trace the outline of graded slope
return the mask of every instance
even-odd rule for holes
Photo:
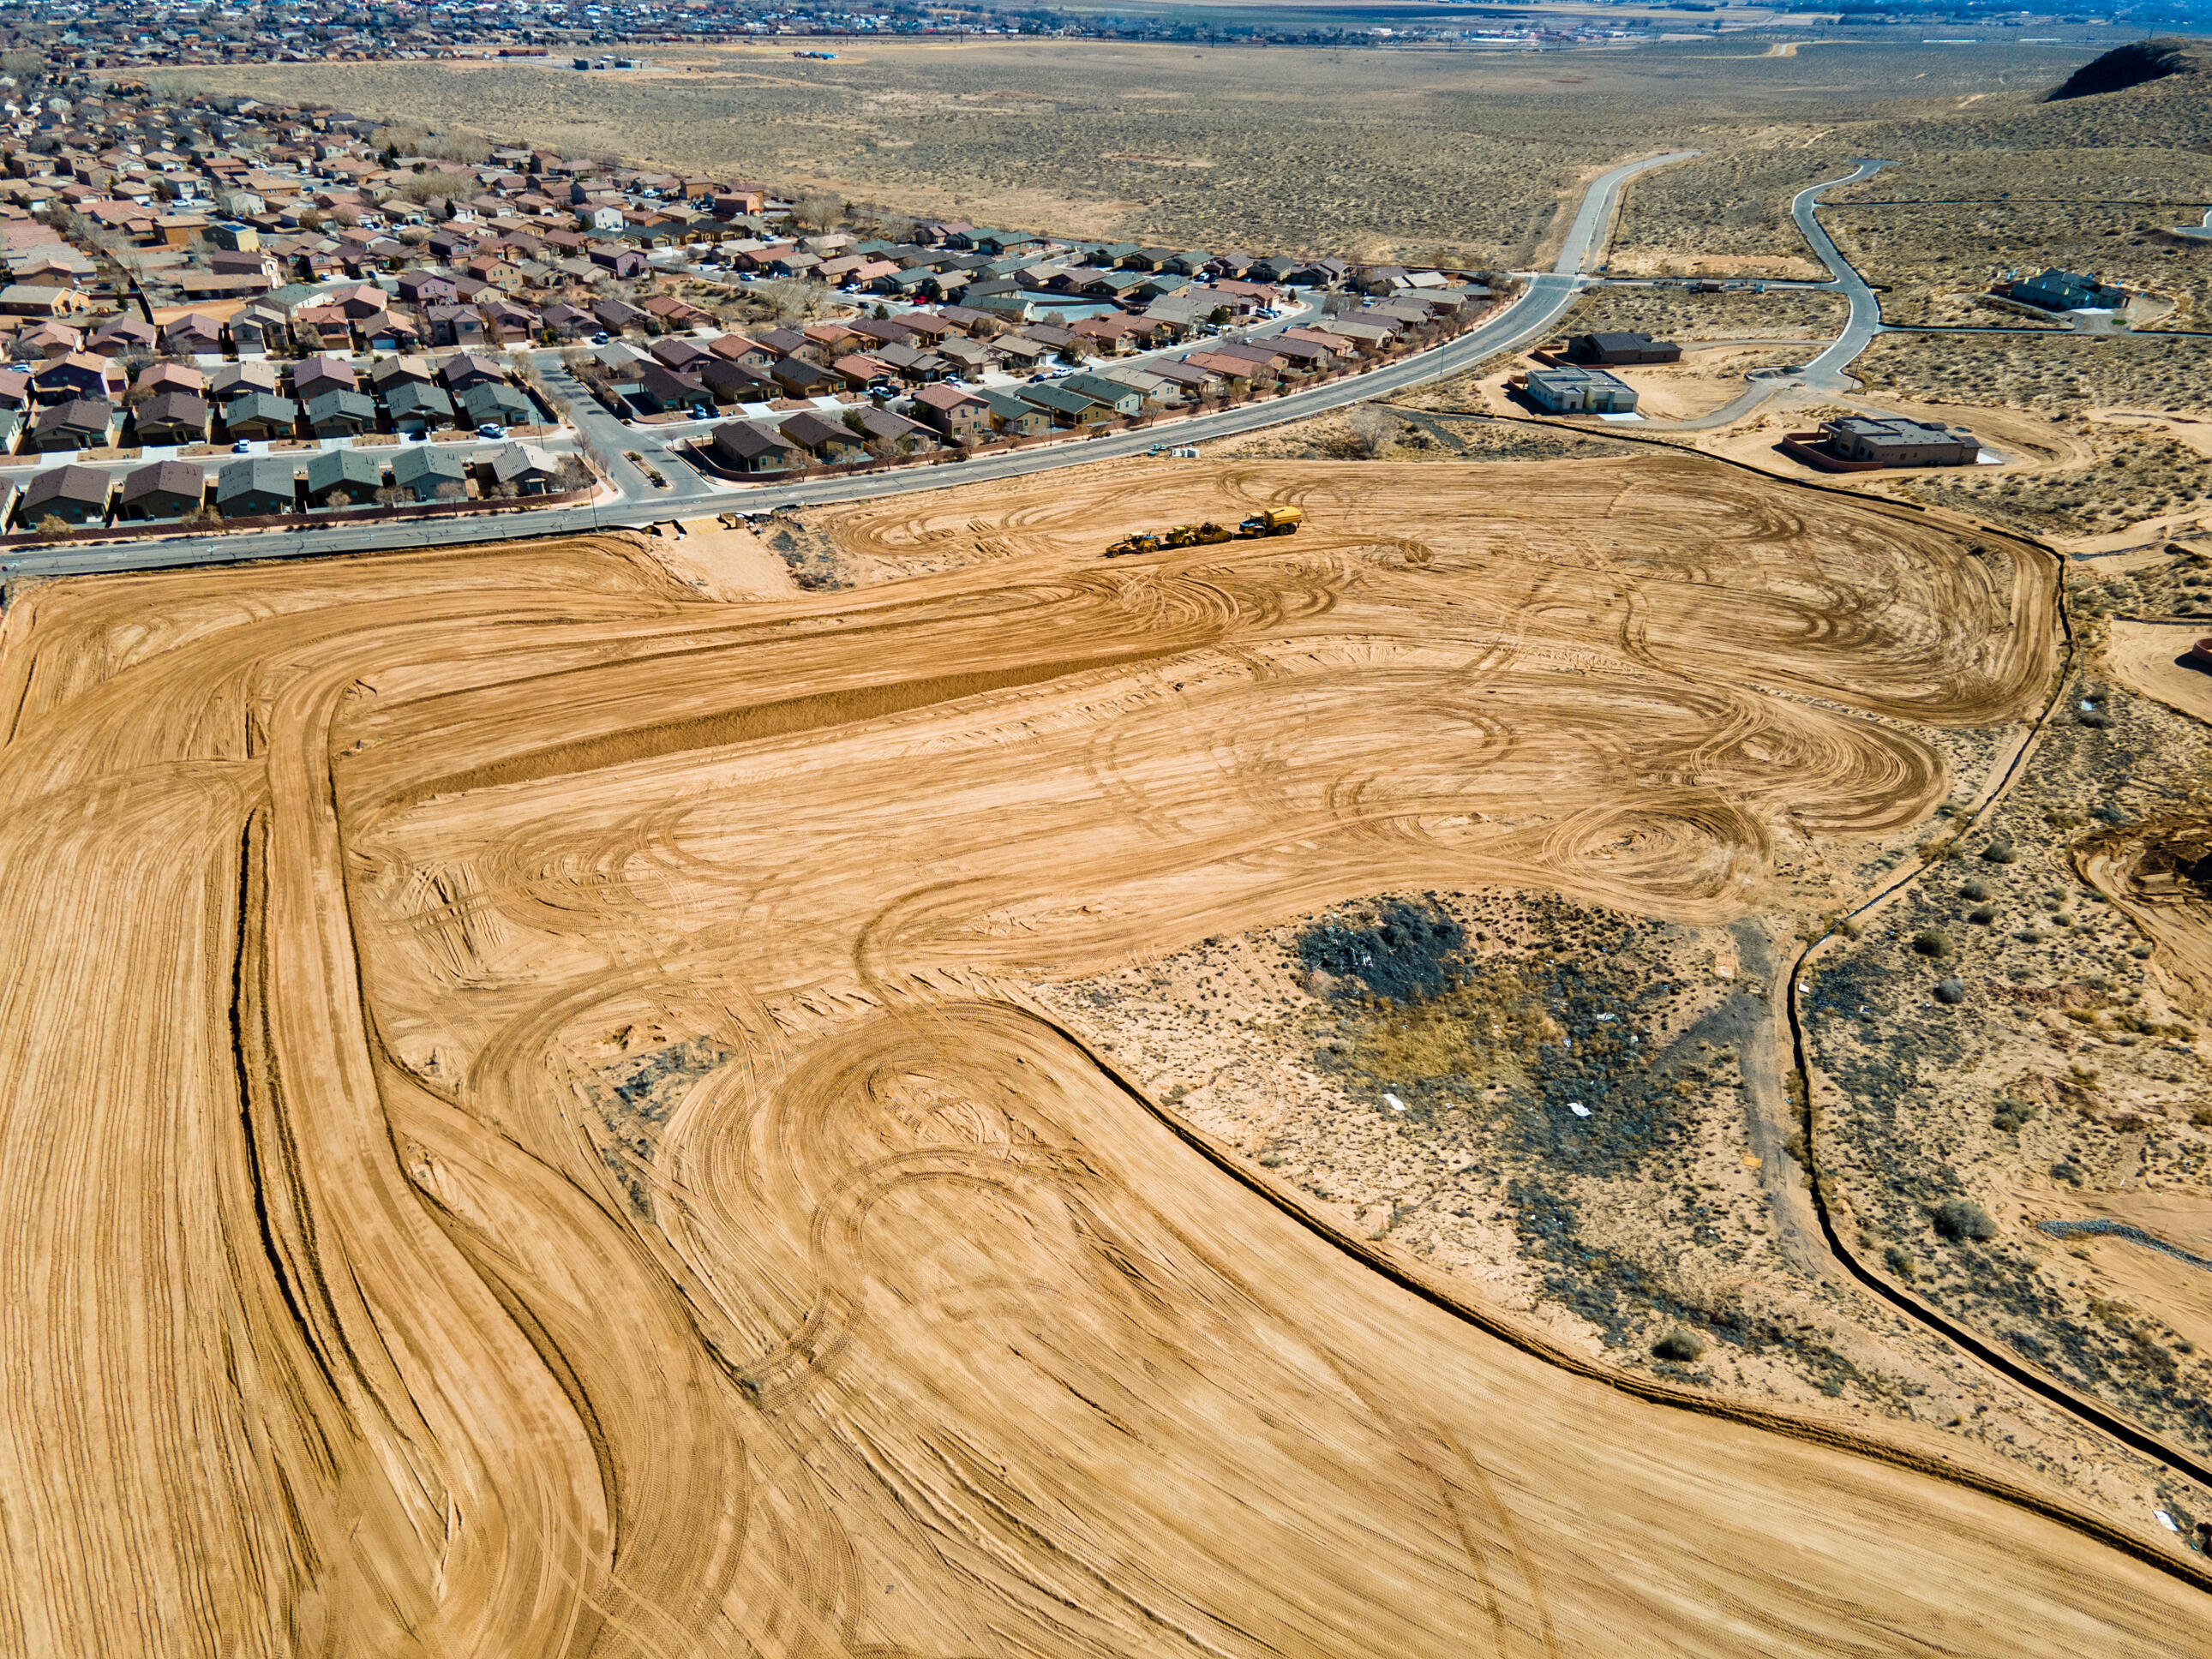
[[[1999,720],[2033,705],[2052,664],[2047,571],[2008,544],[1972,555],[1916,515],[1668,457],[1512,467],[1186,469],[1142,502],[1162,519],[1294,498],[1309,512],[1300,537],[1103,564],[1102,508],[1129,480],[1062,477],[850,513],[838,532],[891,554],[936,535],[987,540],[1004,557],[869,592],[746,607],[702,603],[610,543],[67,583],[28,595],[0,631],[9,891],[0,907],[7,1357],[0,1392],[1,1651],[156,1655],[1796,1654],[1931,1649],[2081,1656],[2179,1651],[2204,1628],[2198,1589],[2034,1510],[1848,1446],[1644,1402],[1485,1334],[1211,1162],[1028,1002],[1023,988],[1387,886],[1475,878],[1545,886],[1670,915],[1729,915],[1757,902],[1778,818],[1838,835],[1910,824],[1944,793],[1940,757],[1896,724]]]

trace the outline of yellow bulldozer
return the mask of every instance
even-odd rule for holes
[[[1296,532],[1303,521],[1303,510],[1294,507],[1268,509],[1245,520],[1234,531],[1215,521],[1176,526],[1163,532],[1132,532],[1106,549],[1107,557],[1159,551],[1164,548],[1180,548],[1222,543],[1233,538],[1287,535]]]

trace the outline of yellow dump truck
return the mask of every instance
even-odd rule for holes
[[[1303,510],[1296,506],[1266,510],[1243,520],[1236,533],[1241,537],[1284,536],[1295,533],[1303,522]]]

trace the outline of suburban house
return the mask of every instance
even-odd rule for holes
[[[1637,406],[1638,392],[1606,370],[1571,364],[1531,369],[1525,379],[1528,398],[1540,408],[1553,413],[1592,413],[1632,412]]]
[[[708,445],[714,461],[730,471],[750,473],[787,471],[797,464],[801,453],[796,445],[782,437],[774,428],[757,422],[732,421],[715,428]]]
[[[1054,424],[1052,416],[1045,410],[1003,391],[986,390],[975,394],[986,407],[991,428],[1017,436],[1036,435],[1049,431]]]
[[[1016,397],[1048,412],[1056,425],[1068,427],[1091,426],[1106,423],[1114,418],[1114,410],[1109,404],[1066,390],[1056,383],[1023,386],[1016,390]]]
[[[191,356],[220,355],[222,349],[222,325],[213,319],[194,312],[174,319],[160,328],[159,342],[161,350],[173,355]]]
[[[205,475],[197,464],[173,459],[153,462],[135,469],[123,477],[119,495],[118,518],[140,520],[179,519],[200,508],[205,492]]]
[[[295,504],[295,463],[288,458],[255,457],[236,459],[222,466],[217,473],[216,485],[216,507],[225,518],[270,516],[289,511]]]
[[[393,485],[418,502],[466,499],[467,471],[459,452],[448,447],[417,444],[398,451],[391,461]]]
[[[836,465],[866,459],[866,439],[840,421],[811,411],[803,411],[783,421],[781,429],[784,440],[799,446],[823,464]]]
[[[21,522],[27,528],[35,529],[49,516],[73,526],[95,525],[104,520],[112,483],[108,475],[94,468],[73,465],[40,470],[25,487],[20,501]]]
[[[121,410],[103,399],[84,398],[52,405],[40,411],[32,428],[32,447],[42,453],[110,447],[115,444],[121,427]]]
[[[358,435],[374,431],[376,424],[376,402],[367,393],[343,387],[331,387],[305,401],[302,412],[309,433],[317,439]]]
[[[466,386],[459,393],[459,403],[472,424],[524,425],[532,423],[537,417],[530,402],[518,389],[502,380],[479,380]]]
[[[374,452],[348,447],[324,450],[309,458],[306,468],[306,491],[310,505],[319,509],[369,505],[383,485],[383,462]]]
[[[453,401],[441,387],[410,380],[396,380],[385,393],[385,404],[397,430],[405,431],[426,428],[443,428],[452,425],[454,411]]]
[[[223,423],[233,439],[261,440],[291,437],[299,417],[300,407],[294,400],[264,392],[247,392],[225,403],[222,407]]]
[[[561,489],[561,465],[551,455],[536,445],[515,441],[495,449],[483,464],[495,489],[512,488],[516,494],[527,495],[548,493]]]
[[[991,429],[990,406],[981,396],[963,388],[938,384],[923,386],[915,396],[915,405],[926,412],[923,417],[955,441],[985,433]]]
[[[136,435],[141,446],[180,446],[208,441],[211,414],[208,402],[198,393],[172,387],[160,392],[137,405],[135,410]]]
[[[1120,416],[1134,416],[1141,412],[1144,403],[1143,393],[1134,387],[1096,374],[1078,374],[1056,383],[1062,390],[1103,403]]]

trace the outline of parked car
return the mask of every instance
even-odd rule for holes
[[[705,421],[715,418],[714,412],[711,406],[702,402],[693,405],[690,410],[691,417],[696,420]]]
[[[476,434],[479,439],[494,440],[503,440],[507,435],[505,428],[499,424],[488,422],[479,425],[476,429]]]
[[[241,454],[250,453],[252,450],[251,441],[240,438],[232,445],[233,453]]]
[[[592,343],[599,346],[606,345],[610,341],[610,337],[606,331],[600,331],[594,333],[592,338]]]

